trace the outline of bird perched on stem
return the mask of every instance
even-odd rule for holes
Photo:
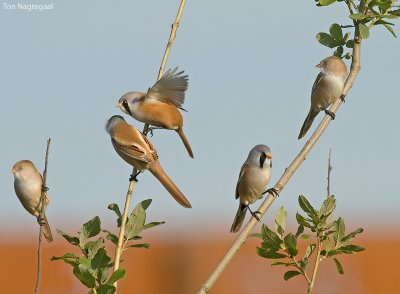
[[[241,169],[236,187],[235,198],[240,201],[238,210],[231,228],[230,232],[238,232],[240,229],[244,220],[247,210],[249,210],[253,217],[258,218],[256,214],[258,212],[252,212],[249,207],[249,205],[257,201],[255,200],[261,199],[268,184],[270,179],[272,164],[272,155],[269,147],[265,145],[257,145],[251,149],[248,156]],[[274,191],[270,191],[275,193]]]
[[[148,169],[160,182],[176,201],[184,207],[191,208],[191,205],[185,196],[166,174],[159,163],[157,151],[151,142],[139,131],[134,127],[130,125],[124,120],[122,116],[114,115],[108,121],[105,127],[111,138],[112,144],[115,150],[122,159],[139,171],[137,175],[132,175],[130,180],[136,180],[136,176],[141,172]]]
[[[331,56],[322,60],[316,67],[320,68],[321,72],[317,76],[312,88],[311,99],[311,104],[309,112],[302,126],[298,139],[301,139],[307,132],[311,126],[315,118],[321,110],[324,110],[326,114],[330,115],[333,120],[335,117],[334,113],[327,109],[330,105],[340,98],[344,101],[341,95],[342,95],[345,79],[347,75],[347,69],[345,63],[339,58],[335,56]]]
[[[15,163],[11,171],[14,175],[14,186],[15,192],[24,208],[31,214],[37,217],[38,222],[42,227],[43,234],[48,242],[53,241],[51,230],[45,214],[45,211],[49,203],[49,198],[46,192],[47,188],[43,186],[43,180],[41,175],[32,162],[28,160],[22,160]],[[43,199],[44,205],[43,214],[42,211],[42,203],[41,196],[43,191],[44,195]]]
[[[121,97],[117,105],[123,112],[131,116],[137,120],[146,124],[160,128],[174,130],[178,133],[190,157],[194,157],[189,143],[183,131],[183,119],[179,109],[184,110],[182,107],[185,99],[185,92],[188,86],[188,75],[183,75],[183,71],[177,73],[177,68],[166,72],[146,93],[140,92],[128,92]]]

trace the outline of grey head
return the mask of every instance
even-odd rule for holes
[[[126,122],[125,121],[123,117],[119,115],[115,115],[111,117],[110,117],[107,122],[105,126],[105,130],[110,134],[111,129],[115,126],[114,125],[122,121]]]
[[[272,166],[272,155],[269,147],[265,145],[261,144],[254,146],[249,153],[248,157],[246,161],[247,163],[259,165],[260,168],[268,167],[271,168]]]
[[[131,116],[132,116],[132,109],[134,108],[134,104],[137,103],[139,103],[142,99],[143,101],[144,94],[139,92],[127,92],[120,98],[118,103],[117,106],[118,107],[125,113]]]

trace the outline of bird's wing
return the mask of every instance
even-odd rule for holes
[[[235,199],[238,199],[239,198],[239,194],[238,189],[239,189],[239,185],[242,179],[245,172],[246,167],[247,169],[247,165],[246,163],[242,165],[239,176],[236,187],[235,194]]]
[[[315,81],[312,87],[312,89],[311,96],[312,96],[315,90],[320,82],[324,75],[321,71],[317,76]]]
[[[178,68],[172,69],[174,70],[169,69],[148,91],[145,99],[149,102],[153,100],[163,101],[174,105],[178,108],[181,108],[184,102],[185,96],[185,92],[188,86],[188,75],[182,75],[184,71],[177,72]]]
[[[138,144],[134,143],[130,144],[126,144],[119,142],[115,139],[113,137],[112,142],[112,143],[116,150],[117,150],[121,153],[130,158],[142,161],[147,163],[151,162],[151,160],[146,154],[145,150]]]

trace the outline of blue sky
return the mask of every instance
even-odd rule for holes
[[[53,1],[54,9],[41,12],[0,9],[1,44],[0,51],[1,108],[2,142],[0,149],[0,182],[2,202],[0,209],[0,232],[26,230],[34,220],[21,206],[13,191],[12,165],[20,159],[31,159],[42,171],[47,137],[52,138],[48,180],[52,201],[47,214],[53,228],[75,228],[97,214],[106,223],[112,223],[114,215],[105,208],[111,202],[123,205],[131,168],[117,156],[104,129],[105,122],[111,115],[122,114],[115,106],[120,96],[129,90],[144,91],[155,82],[165,47],[180,1],[121,1],[111,6],[109,1]],[[175,202],[149,172],[142,174],[135,188],[133,202],[149,198],[155,199],[149,210],[149,220],[166,220],[163,233],[172,234],[209,226],[209,231],[229,232],[238,204],[233,195],[240,167],[252,147],[257,144],[269,144],[273,155],[272,185],[276,182],[311,134],[299,141],[297,135],[309,109],[311,88],[318,71],[314,66],[323,58],[331,55],[332,50],[318,44],[314,36],[334,22],[349,24],[344,3],[327,8],[317,8],[312,1],[271,2],[261,1],[217,1],[205,0],[187,2],[166,68],[178,66],[189,75],[189,85],[184,106],[184,129],[196,158],[191,160],[177,134],[171,131],[156,131],[151,140],[158,150],[163,168],[192,202],[193,209],[184,209]],[[331,147],[333,160],[332,189],[338,200],[337,214],[349,219],[353,226],[374,227],[399,220],[400,201],[397,184],[400,160],[398,72],[400,43],[383,28],[373,28],[370,38],[362,43],[361,71],[343,106],[311,153],[270,209],[266,221],[275,215],[279,206],[285,205],[292,220],[297,209],[297,196],[305,194],[316,207],[323,201],[326,191],[327,156]],[[140,129],[144,125],[125,116],[128,122]],[[322,117],[321,113],[313,124],[312,132]]]

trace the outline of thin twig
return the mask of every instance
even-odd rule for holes
[[[328,198],[331,194],[330,191],[330,177],[332,169],[331,160],[331,148],[329,151],[328,162],[327,183],[327,196]]]
[[[134,185],[134,181],[131,181],[129,185],[125,203],[124,211],[122,217],[117,249],[116,249],[114,265],[114,272],[119,268],[120,261],[120,257],[124,248],[123,242],[124,238],[125,227],[127,219],[128,212],[132,196]],[[176,32],[179,26],[180,20],[186,1],[187,0],[182,0],[176,17],[175,21],[172,26],[170,35],[165,52],[163,57],[158,76],[157,81],[162,77],[165,66],[174,40],[176,35]],[[143,134],[147,134],[149,127],[146,123],[143,130]],[[133,168],[132,175],[136,174],[136,170],[137,169]],[[114,283],[114,287],[117,288],[117,283],[118,282]]]
[[[220,262],[203,285],[198,294],[205,294],[210,290],[241,246],[243,244],[258,222],[256,218],[252,217],[245,227],[237,237]],[[317,142],[331,121],[331,117],[328,115],[325,116],[303,148],[285,171],[273,188],[279,193],[285,186]],[[360,34],[358,29],[358,25],[355,21],[355,32],[352,62],[349,75],[346,80],[341,98],[345,97],[351,88],[360,70],[360,62],[361,40]],[[270,192],[257,211],[260,212],[260,219],[272,204],[276,197],[274,197]],[[330,109],[333,113],[336,113],[342,104],[342,99],[337,99]]]
[[[176,35],[177,30],[180,24],[180,20],[186,1],[187,0],[182,0],[176,16],[175,21],[172,25],[171,27],[171,31],[169,39],[165,50],[159,70],[157,81],[160,80],[163,74],[166,63]],[[149,124],[144,124],[143,134],[147,134],[149,128]]]
[[[311,281],[308,285],[308,294],[310,294],[312,293],[315,280],[319,264],[321,260],[320,258],[321,254],[321,241],[320,236],[317,236],[318,241],[317,246],[317,254],[313,271],[313,273]]]
[[[43,233],[42,231],[42,227],[41,225],[39,229],[38,248],[37,270],[37,276],[35,290],[35,294],[38,294],[40,289],[41,279],[41,271],[42,273],[41,264],[41,259],[42,253],[41,255],[42,243],[42,237]],[[46,187],[47,172],[48,160],[49,149],[51,141],[51,137],[47,141],[47,146],[45,156],[45,168],[43,172],[43,188]],[[46,193],[44,189],[42,189],[42,191],[40,201],[40,209],[39,216],[42,220],[44,217],[44,203],[45,193]]]

